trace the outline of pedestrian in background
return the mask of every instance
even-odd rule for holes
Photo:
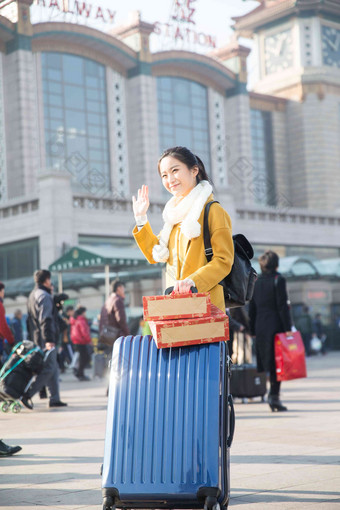
[[[5,284],[1,282],[0,283],[0,337],[2,345],[2,346],[6,351],[5,343],[5,339],[9,345],[14,345],[15,341],[14,337],[10,328],[8,325],[6,318],[5,309],[3,303],[4,298],[5,294]]]
[[[234,341],[238,332],[242,333],[245,329],[244,325],[239,322],[235,319],[233,317],[231,313],[231,310],[227,308],[226,311],[226,315],[228,316],[229,322],[229,330],[228,351],[229,355],[233,361],[237,359],[237,354],[238,350],[236,347],[236,352],[234,356]]]
[[[279,257],[275,252],[268,250],[259,257],[260,266],[262,273],[258,278],[255,285],[254,294],[249,306],[250,328],[252,334],[255,338],[256,346],[257,368],[259,372],[265,372],[269,373],[270,389],[268,396],[268,403],[272,411],[286,411],[287,409],[282,403],[280,399],[280,387],[281,383],[276,379],[276,369],[274,347],[274,339],[276,334],[290,331],[292,326],[285,279],[277,271],[279,264]]]
[[[68,325],[64,319],[63,314],[63,308],[64,302],[68,299],[68,295],[64,293],[58,293],[53,295],[54,305],[54,313],[58,331],[57,336],[57,341],[56,345],[57,349],[57,359],[59,368],[61,373],[65,373],[65,368],[64,343],[64,336],[67,330]]]
[[[311,339],[313,332],[313,323],[310,313],[309,315],[309,310],[308,306],[304,305],[302,313],[295,322],[295,325],[297,329],[301,334],[303,341],[305,349],[306,356],[310,356],[310,345]]]
[[[56,344],[58,340],[59,332],[55,303],[52,294],[52,290],[51,273],[47,270],[41,269],[34,272],[34,278],[36,285],[28,299],[28,317],[27,322],[30,339],[46,353],[43,370],[41,371],[32,385],[24,395],[22,401],[25,406],[32,409],[31,398],[45,386],[49,389],[50,394],[49,407],[62,407],[68,405],[60,400],[59,385],[59,369],[57,361],[57,353]]]
[[[321,319],[321,314],[316,312],[315,317],[315,318],[313,322],[313,336],[315,336],[320,339],[321,343],[321,352],[324,356],[326,353],[326,347],[325,342],[326,344],[326,335],[324,326]]]
[[[229,310],[230,318],[231,316],[230,327],[235,330],[233,332],[232,354],[230,354],[233,362],[238,364],[247,363],[252,363],[252,340],[250,332],[249,318],[245,307],[237,307]],[[236,327],[233,328],[234,324]]]
[[[117,331],[116,338],[112,339],[112,345],[115,339],[122,335],[127,337],[129,334],[129,329],[128,327],[125,309],[125,287],[123,282],[118,280],[111,283],[111,293],[101,310],[99,329],[99,341],[101,334],[105,328],[112,328]]]
[[[66,325],[66,329],[63,331],[62,338],[61,352],[60,354],[62,361],[64,369],[65,367],[65,362],[70,366],[72,362],[74,352],[73,349],[71,339],[71,329],[70,318],[73,317],[75,311],[73,305],[68,305],[61,315]]]
[[[21,309],[17,309],[14,314],[14,316],[11,322],[11,328],[12,328],[15,340],[16,343],[21,342],[22,342],[23,338],[22,316],[22,314]]]
[[[86,308],[81,306],[74,311],[74,316],[70,318],[71,330],[71,339],[77,352],[79,353],[79,360],[78,367],[75,372],[76,377],[81,381],[87,381],[90,379],[85,375],[84,370],[86,366],[90,361],[90,357],[88,347],[91,343],[91,337],[90,328],[86,316]]]

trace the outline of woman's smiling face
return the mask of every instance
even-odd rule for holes
[[[196,177],[198,173],[198,167],[188,168],[188,166],[172,156],[165,156],[160,163],[159,170],[163,185],[174,197],[184,197],[197,185]]]

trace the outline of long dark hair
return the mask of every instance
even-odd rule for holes
[[[192,167],[197,166],[199,171],[196,177],[197,185],[201,180],[206,180],[212,184],[211,180],[207,174],[205,167],[201,159],[186,147],[176,146],[165,150],[160,157],[158,161],[158,171],[160,174],[160,164],[162,160],[166,157],[171,156],[185,164],[189,169],[194,168]]]

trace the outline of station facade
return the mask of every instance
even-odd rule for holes
[[[340,152],[340,5],[335,1],[303,0],[287,2],[263,0],[255,10],[234,20],[235,36],[229,44],[204,55],[182,50],[150,52],[150,36],[156,27],[143,21],[137,12],[125,26],[116,27],[108,33],[74,23],[48,22],[32,24],[30,16],[31,0],[2,0],[0,6],[0,279],[10,283],[14,279],[29,277],[37,267],[48,267],[73,246],[131,248],[133,221],[131,196],[143,182],[149,184],[151,200],[150,220],[155,232],[162,226],[161,211],[167,198],[157,174],[157,160],[162,150],[175,145],[188,145],[205,163],[214,183],[217,198],[231,215],[234,231],[244,233],[254,245],[257,255],[267,248],[275,249],[282,258],[301,257],[313,260],[336,260],[340,258]],[[320,279],[315,292],[316,281],[294,288],[294,302],[297,306],[307,302],[332,322],[340,309],[340,276]],[[128,280],[130,305],[139,307],[142,292],[161,291],[161,273],[149,279]],[[250,50],[238,43],[237,36],[254,38],[258,58],[258,80],[252,91],[248,90],[247,58]],[[69,293],[94,308],[99,308],[103,298],[102,286],[95,290],[88,287]],[[8,300],[8,306],[14,308],[21,302],[21,297]]]

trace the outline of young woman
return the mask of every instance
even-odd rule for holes
[[[71,331],[71,340],[77,352],[79,352],[79,366],[75,374],[77,378],[81,381],[87,381],[90,379],[84,374],[84,370],[90,359],[88,349],[88,345],[91,344],[91,338],[90,329],[87,321],[86,314],[86,307],[79,307],[74,313],[73,317],[70,317]]]
[[[209,226],[213,255],[212,260],[208,263],[204,252],[203,231],[204,208],[207,202],[214,200],[211,185],[202,161],[188,149],[184,147],[175,147],[166,150],[161,156],[158,163],[158,170],[163,185],[172,196],[165,206],[163,213],[164,227],[157,237],[153,232],[147,218],[147,213],[149,206],[148,186],[144,185],[138,191],[137,198],[133,196],[133,207],[136,223],[133,234],[138,245],[149,263],[166,262],[166,287],[174,286],[175,292],[187,293],[193,285],[201,292],[210,292],[212,303],[225,312],[223,290],[219,283],[230,271],[233,263],[234,252],[230,218],[226,211],[217,203],[212,205],[209,214]]]
[[[287,409],[282,403],[279,396],[281,383],[277,381],[274,348],[274,338],[277,333],[291,331],[292,326],[285,280],[277,271],[279,264],[279,257],[275,252],[268,250],[259,257],[259,261],[262,273],[258,278],[256,282],[253,297],[250,303],[249,308],[250,325],[251,333],[256,339],[256,347],[257,367],[259,372],[265,372],[269,373],[270,383],[270,391],[268,397],[268,403],[272,411],[286,411]]]

